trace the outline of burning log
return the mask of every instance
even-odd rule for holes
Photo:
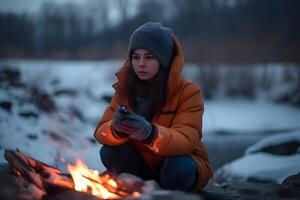
[[[75,184],[75,188],[77,191],[88,192],[92,193],[94,195],[104,199],[119,199],[126,196],[134,196],[136,197],[140,195],[141,187],[136,191],[132,191],[124,190],[124,187],[120,187],[119,183],[117,178],[108,173],[99,174],[99,171],[89,169],[82,161],[78,160],[75,165],[68,165],[68,169],[73,177],[74,182],[79,184]]]
[[[98,171],[89,169],[82,161],[78,160],[75,165],[68,164],[68,169],[71,174],[64,174],[58,169],[48,165],[18,151],[19,150],[5,150],[4,156],[17,176],[24,179],[38,188],[48,196],[52,196],[56,194],[64,193],[70,190],[74,192],[74,190],[91,194],[101,199],[122,199],[125,197],[139,197],[143,190],[144,181],[130,174],[123,174],[115,177],[108,173],[99,174]],[[76,193],[72,192],[70,193],[77,195]]]
[[[63,174],[60,170],[50,166],[44,163],[30,157],[24,154],[19,151],[9,150],[5,150],[4,156],[5,158],[16,172],[18,174],[26,179],[26,180],[35,185],[40,189],[46,192],[56,192],[68,189],[74,189],[74,183],[72,179],[69,175]]]

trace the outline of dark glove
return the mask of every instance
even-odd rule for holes
[[[143,117],[139,115],[129,111],[124,114],[122,119],[121,120],[121,124],[120,126],[122,131],[126,133],[132,138],[138,140],[145,140],[151,136],[152,132],[152,124],[149,122]]]
[[[118,106],[118,107],[113,115],[112,120],[112,129],[114,134],[119,137],[126,137],[129,135],[124,132],[125,130],[122,125],[121,122],[124,117],[125,113],[126,115],[127,110],[123,107],[122,106]]]

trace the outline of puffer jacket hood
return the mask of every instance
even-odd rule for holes
[[[182,49],[180,43],[176,37],[177,36],[173,35],[174,46],[175,50],[175,54],[173,59],[171,63],[170,72],[169,70],[167,89],[168,87],[168,93],[169,97],[170,97],[176,93],[176,92],[179,88],[182,80],[181,75],[183,69],[184,63],[184,57]],[[114,89],[122,94],[124,94],[124,88],[122,88],[127,77],[128,71],[130,67],[130,62],[127,58],[124,63],[122,65],[121,69],[115,74],[117,78],[117,81],[113,86]]]

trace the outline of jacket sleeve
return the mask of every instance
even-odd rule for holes
[[[165,127],[155,123],[156,131],[156,137],[154,141],[150,144],[150,148],[155,152],[162,155],[167,156],[171,156],[191,154],[195,149],[196,146],[199,146],[199,143],[202,137],[202,117],[204,110],[200,89],[195,83],[190,83],[184,87],[180,95],[177,111],[170,128]]]
[[[125,143],[128,139],[130,137],[118,137],[114,134],[113,134],[111,126],[112,122],[112,118],[113,114],[118,106],[120,105],[118,101],[118,96],[117,98],[116,92],[115,94],[112,98],[111,103],[106,109],[96,128],[94,132],[94,136],[96,140],[100,143],[104,145],[119,145]]]

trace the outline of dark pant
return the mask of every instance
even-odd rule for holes
[[[124,172],[133,174],[142,178],[145,180],[152,179],[156,180],[160,185],[163,189],[182,190],[190,190],[197,181],[197,168],[195,163],[190,156],[178,156],[166,157],[163,163],[161,168],[157,171],[151,171],[149,167],[145,161],[142,157],[130,144],[126,143],[118,146],[103,146],[100,151],[100,154],[102,162],[109,172],[113,172],[119,174]]]

